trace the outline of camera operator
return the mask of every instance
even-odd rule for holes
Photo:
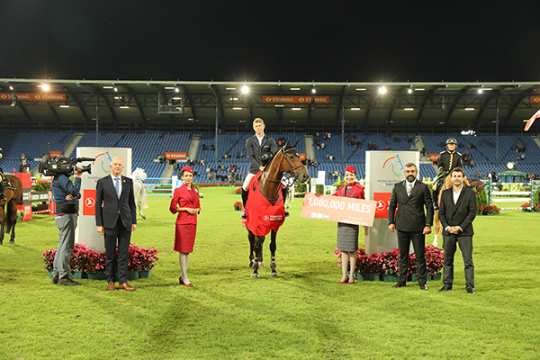
[[[53,265],[53,283],[66,286],[80,285],[81,284],[71,279],[70,261],[75,238],[75,229],[77,225],[78,215],[78,205],[80,196],[81,178],[82,171],[78,168],[74,167],[74,172],[75,178],[72,182],[69,177],[72,172],[67,174],[59,173],[54,175],[52,183],[52,191],[56,205],[55,221],[59,232],[59,242]]]

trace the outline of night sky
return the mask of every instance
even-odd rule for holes
[[[14,0],[0,2],[0,22],[2,30],[0,45],[0,77],[16,77],[88,79],[114,79],[276,81],[530,81],[540,81],[540,2],[500,1],[501,5],[485,2],[449,2],[431,1],[429,5],[420,6],[418,1],[279,1],[166,1],[162,0],[146,1],[74,1]]]

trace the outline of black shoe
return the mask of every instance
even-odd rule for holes
[[[64,277],[58,281],[58,285],[65,286],[76,286],[80,285],[80,283],[75,281],[68,277]]]
[[[421,290],[428,290],[428,288],[427,284],[419,284],[420,291]]]
[[[395,284],[394,283],[393,287],[396,288],[406,287],[406,283],[404,282],[399,282]]]
[[[58,284],[59,280],[59,275],[57,274],[53,276],[52,281],[53,284]]]
[[[452,290],[452,287],[444,286],[439,290],[439,291],[443,292]]]
[[[466,291],[467,293],[473,295],[471,294],[475,294],[475,288],[466,288]]]

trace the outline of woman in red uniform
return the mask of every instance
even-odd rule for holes
[[[183,184],[175,190],[173,197],[170,204],[170,211],[174,214],[178,213],[176,221],[175,241],[174,250],[179,252],[179,259],[181,275],[179,278],[179,284],[188,287],[193,286],[188,277],[188,256],[193,250],[196,233],[197,216],[200,212],[200,204],[198,191],[193,185],[193,171],[191,167],[186,166],[181,169],[181,177]]]
[[[354,283],[354,274],[356,270],[356,254],[358,247],[359,225],[343,223],[338,223],[337,246],[341,253],[342,276],[340,282],[343,284],[350,284]],[[344,178],[345,183],[337,189],[337,190],[333,195],[360,199],[364,199],[364,188],[356,179],[356,168],[353,166],[346,166]]]

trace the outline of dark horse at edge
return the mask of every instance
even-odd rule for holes
[[[4,235],[6,233],[10,234],[10,244],[14,244],[15,240],[15,228],[17,220],[17,205],[21,205],[23,203],[22,194],[22,186],[21,182],[16,176],[4,174],[4,176],[7,180],[7,185],[4,190],[4,198],[0,200],[0,245],[3,245]]]

